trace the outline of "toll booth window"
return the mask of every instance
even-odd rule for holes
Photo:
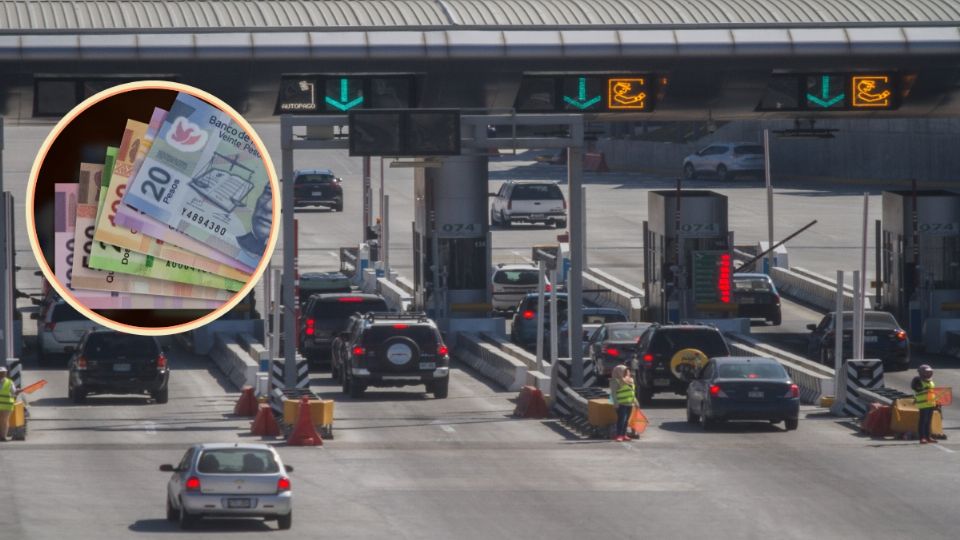
[[[34,116],[60,116],[70,111],[78,102],[76,80],[60,80],[52,79],[50,80],[37,80],[35,85],[34,100]]]
[[[463,289],[486,289],[486,277],[484,269],[486,268],[487,247],[485,239],[468,238],[443,240],[448,243],[449,255],[448,264],[447,287],[454,290]]]
[[[763,145],[739,145],[734,147],[734,155],[763,155]]]
[[[771,284],[767,280],[754,278],[748,279],[738,279],[734,276],[733,283],[734,292],[772,292]]]
[[[563,200],[563,195],[559,187],[554,184],[520,184],[515,186],[511,198],[514,200]]]

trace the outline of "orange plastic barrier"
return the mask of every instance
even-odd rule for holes
[[[264,403],[259,405],[259,409],[255,418],[251,425],[251,434],[266,437],[275,437],[280,435],[280,428],[269,405]]]
[[[547,406],[542,392],[534,386],[522,386],[513,415],[516,417],[529,418],[545,418],[547,415]]]
[[[310,402],[308,397],[304,396],[300,402],[300,409],[295,427],[287,440],[287,444],[293,446],[319,446],[323,445],[323,441],[316,429],[311,418]]]
[[[252,417],[257,414],[258,404],[254,394],[254,390],[252,386],[247,385],[242,388],[242,393],[235,406],[234,410],[234,414],[239,416]]]

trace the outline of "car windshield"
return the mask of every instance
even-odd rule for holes
[[[380,299],[359,299],[356,301],[352,300],[359,297],[345,297],[350,299],[350,301],[345,301],[341,298],[315,303],[311,316],[317,319],[343,319],[347,318],[354,313],[367,313],[373,311],[384,312],[389,310],[384,300]]]
[[[718,331],[702,329],[677,330],[659,331],[654,335],[651,345],[651,352],[658,354],[673,354],[682,349],[691,348],[699,350],[709,357],[724,356],[730,354],[725,342]]]
[[[335,183],[335,176],[328,174],[302,174],[296,177],[295,184],[328,184]]]
[[[567,302],[567,297],[558,297],[557,304],[557,310],[560,315],[561,313],[561,319],[566,318]],[[538,307],[538,298],[534,296],[525,300],[526,305],[524,309],[529,310],[536,311]],[[545,316],[549,316],[548,312],[550,305],[550,295],[545,295],[545,304],[544,306]]]
[[[558,186],[554,184],[517,184],[512,193],[511,198],[515,200],[559,200],[563,199],[562,193]]]
[[[615,328],[610,330],[610,340],[621,341],[632,341],[641,336],[647,328],[645,327],[634,327],[632,328]]]
[[[206,474],[266,474],[279,472],[279,467],[271,451],[259,449],[227,448],[206,450],[202,453],[197,466],[198,472]]]
[[[783,379],[788,378],[786,373],[783,367],[777,363],[765,362],[761,363],[755,362],[739,362],[735,363],[720,363],[718,377],[726,379]]]
[[[143,336],[114,332],[98,332],[88,336],[82,353],[86,358],[95,360],[116,358],[120,356],[140,356],[153,358],[160,354],[155,338],[148,336]]]
[[[426,326],[417,326],[400,321],[396,323],[388,325],[379,325],[371,327],[363,332],[364,342],[367,346],[375,347],[394,336],[403,336],[414,340],[421,349],[421,352],[427,354],[434,354],[439,341],[433,328]]]
[[[521,286],[537,285],[539,278],[538,271],[530,269],[520,269],[516,270],[501,270],[496,273],[493,281],[497,284]]]
[[[733,287],[735,292],[772,292],[772,288],[771,284],[768,280],[761,278],[754,278],[738,279],[736,277],[733,281]]]
[[[865,328],[878,329],[886,329],[893,330],[899,328],[896,320],[891,314],[884,312],[864,312]],[[845,313],[843,321],[844,329],[849,330],[852,328],[852,313]]]
[[[51,322],[57,323],[59,322],[82,321],[87,319],[67,303],[55,305],[51,318]]]
[[[586,324],[601,324],[613,322],[626,322],[626,318],[624,314],[619,312],[603,312],[601,313],[585,313],[583,316],[583,322]]]
[[[739,145],[735,147],[734,152],[735,155],[763,155],[763,147],[760,145]]]

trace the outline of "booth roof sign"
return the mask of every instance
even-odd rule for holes
[[[661,81],[660,88],[665,85],[666,79],[647,74],[587,74],[573,75],[561,74],[551,75],[531,74],[523,76],[514,105],[516,112],[535,113],[563,113],[580,112],[587,113],[610,112],[652,112],[655,100],[656,82]]]
[[[848,111],[868,108],[875,110],[894,110],[899,106],[898,93],[900,77],[895,73],[808,73],[804,74],[775,74],[770,77],[763,97],[757,107],[756,111]]]
[[[406,74],[394,75],[390,74],[378,75],[324,74],[282,75],[274,114],[342,114],[358,110],[381,109],[407,109],[416,108],[418,103],[417,80],[415,75]]]

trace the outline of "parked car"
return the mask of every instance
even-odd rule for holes
[[[715,327],[696,324],[677,324],[665,325],[653,324],[642,336],[638,345],[633,367],[636,372],[637,398],[642,405],[649,405],[656,393],[671,392],[683,395],[686,394],[690,374],[701,367],[710,358],[730,355],[730,350],[721,332]]]
[[[736,176],[762,176],[764,168],[764,161],[763,146],[756,143],[744,142],[734,143],[714,143],[684,158],[682,166],[685,179],[693,179],[704,173],[714,175],[724,180],[734,180]]]
[[[492,290],[492,306],[495,311],[510,311],[516,308],[526,294],[537,292],[539,280],[539,272],[536,266],[528,264],[500,264],[494,270],[491,278]],[[550,292],[550,283],[546,280],[546,291]]]
[[[910,364],[910,341],[907,333],[890,313],[879,311],[865,311],[864,316],[864,357],[882,359],[885,370],[892,371],[907,370]],[[834,365],[835,351],[835,312],[831,312],[822,318],[819,324],[808,324],[807,329],[811,330],[808,343],[808,355],[829,367]],[[843,354],[845,359],[853,357],[852,337],[853,323],[852,311],[843,311]]]
[[[587,345],[588,356],[594,361],[598,376],[602,379],[608,379],[614,366],[622,363],[631,364],[636,353],[639,340],[643,333],[650,327],[652,323],[642,322],[610,322],[602,325],[592,333]]]
[[[343,208],[343,199],[342,180],[329,169],[310,169],[294,171],[294,208],[309,206],[325,206],[336,212],[341,212]]]
[[[75,403],[80,403],[90,394],[149,394],[157,404],[167,404],[170,372],[164,351],[156,337],[123,333],[112,330],[92,330],[84,336],[76,352],[68,363],[68,396]]]
[[[773,281],[768,275],[760,273],[736,273],[732,275],[733,301],[737,306],[739,317],[751,318],[761,318],[775,326],[779,326],[782,322],[781,299]]]
[[[190,446],[177,466],[165,464],[159,466],[159,471],[173,473],[166,486],[166,517],[168,521],[177,521],[182,529],[193,528],[203,517],[260,517],[266,520],[276,520],[279,529],[290,529],[292,524],[292,485],[287,473],[293,472],[293,467],[284,465],[278,453],[270,445],[249,443],[207,443]]]
[[[37,327],[38,362],[43,363],[48,361],[56,355],[68,355],[74,352],[84,335],[91,330],[104,328],[78,312],[64,300],[56,299],[41,306]]]
[[[372,311],[385,312],[389,310],[383,297],[375,294],[336,293],[332,294],[313,294],[302,312],[299,341],[300,351],[311,364],[318,364],[329,360],[329,355],[335,338],[346,329],[350,316],[356,313],[367,313]]]
[[[491,225],[509,227],[516,222],[550,225],[560,228],[566,227],[566,200],[557,182],[531,181],[510,181],[504,182],[496,194],[491,205],[490,218]]]
[[[423,384],[428,392],[438,399],[444,399],[448,396],[450,358],[448,350],[435,323],[423,313],[391,313],[369,312],[353,326],[349,335],[343,334],[346,346],[341,366],[338,370],[343,391],[353,398],[359,398],[369,386],[386,387],[398,387]]]
[[[525,296],[517,306],[511,324],[511,340],[518,345],[528,349],[536,346],[537,338],[537,324],[545,324],[549,316],[550,295],[545,297],[544,310],[544,319],[538,322],[537,309],[539,302],[538,294],[532,293]],[[567,308],[567,293],[556,293],[557,299],[557,313],[565,313]]]
[[[784,368],[772,358],[756,357],[717,357],[712,359],[691,378],[687,392],[687,422],[698,423],[706,430],[716,423],[729,420],[764,420],[775,424],[783,421],[787,430],[797,430],[800,405],[800,394],[798,385],[793,382]]]

